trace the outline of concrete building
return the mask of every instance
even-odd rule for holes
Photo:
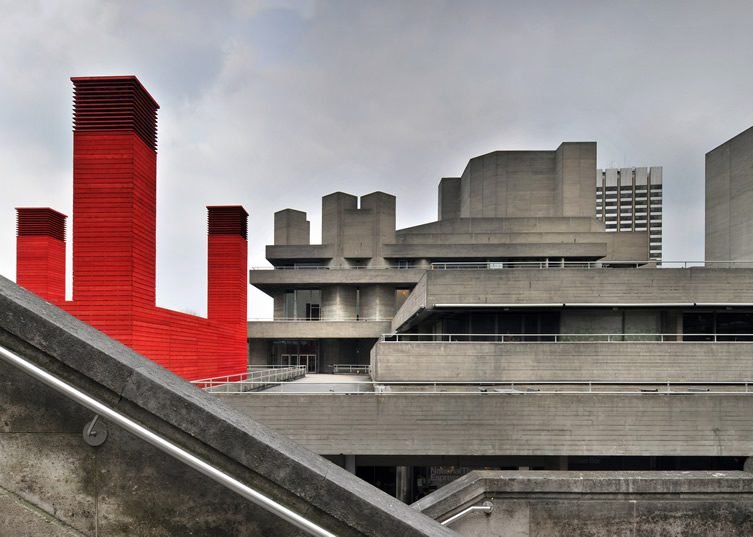
[[[338,364],[368,364],[369,353],[377,338],[390,330],[390,322],[426,270],[434,268],[492,268],[567,265],[594,262],[617,267],[623,261],[649,260],[649,234],[645,228],[613,234],[605,232],[605,224],[594,218],[596,144],[592,142],[570,142],[553,151],[497,151],[471,159],[460,177],[441,179],[439,186],[438,221],[399,230],[395,228],[396,197],[378,191],[360,198],[339,191],[322,198],[322,244],[310,245],[308,221],[304,212],[286,209],[275,214],[275,244],[266,247],[266,255],[275,270],[251,270],[250,283],[274,298],[274,321],[249,323],[252,365],[306,364],[310,372],[329,372]]]
[[[597,170],[596,185],[596,218],[605,223],[607,232],[641,231],[649,231],[649,259],[660,262],[662,254],[662,167],[638,168],[603,169]]]
[[[405,229],[394,229],[395,198],[380,192],[360,198],[339,192],[323,198],[322,245],[309,245],[306,214],[288,209],[275,214],[275,244],[266,248],[273,270],[251,270],[251,283],[275,299],[275,321],[248,323],[252,364],[307,364],[310,371],[330,372],[344,365],[369,366],[370,384],[328,390],[329,397],[314,393],[220,395],[229,404],[408,501],[473,469],[700,471],[739,471],[753,451],[753,430],[746,417],[753,409],[747,383],[753,370],[753,269],[659,267],[660,242],[649,239],[659,224],[660,189],[661,168],[601,171],[602,217],[614,198],[616,213],[627,213],[612,232],[594,213],[593,200],[597,198],[595,143],[564,143],[555,151],[499,151],[471,159],[461,175],[440,180],[438,220]],[[630,200],[630,211],[621,211],[623,199]]]
[[[705,227],[705,258],[707,262],[753,262],[753,127],[751,127],[706,154]]]

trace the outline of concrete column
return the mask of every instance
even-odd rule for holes
[[[337,285],[337,286],[322,287],[322,305],[321,318],[324,320],[336,320],[355,319],[356,315],[356,288],[352,286]]]
[[[282,319],[284,316],[285,290],[276,290],[271,293],[273,298],[273,319]]]
[[[394,287],[385,285],[369,285],[360,287],[360,317],[363,319],[390,319],[394,316],[395,310],[395,292]]]
[[[356,475],[356,459],[355,455],[344,455],[345,463],[345,469],[350,473]]]
[[[412,485],[412,466],[396,466],[396,498],[405,503],[409,503],[411,499]]]
[[[753,473],[753,457],[749,457],[745,459],[743,470],[746,472]]]

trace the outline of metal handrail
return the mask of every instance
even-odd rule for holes
[[[485,512],[488,516],[493,510],[493,503],[490,501],[486,501],[481,505],[477,505],[471,506],[463,510],[442,522],[441,521],[441,525],[446,526],[459,519],[474,511],[480,511]]]
[[[332,364],[331,367],[333,374],[345,373],[362,372],[370,372],[370,364]]]
[[[319,537],[336,537],[334,534],[231,476],[129,418],[93,398],[82,391],[38,367],[28,360],[0,345],[0,356],[8,363],[16,367],[25,373],[106,419],[216,482],[311,535]]]
[[[753,334],[742,333],[738,334],[731,334],[717,333],[712,334],[698,333],[621,333],[563,334],[479,334],[435,333],[397,333],[393,334],[383,334],[379,337],[380,342],[390,343],[401,342],[424,343],[571,343],[702,343],[714,342],[735,343],[753,343]],[[685,339],[687,338],[707,338],[705,339]]]

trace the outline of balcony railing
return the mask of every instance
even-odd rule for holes
[[[637,343],[641,342],[654,343],[682,343],[727,342],[749,343],[753,342],[753,334],[724,334],[686,333],[601,333],[577,334],[461,334],[399,333],[401,334],[383,334],[380,338],[380,342],[453,343],[598,343]]]
[[[258,390],[287,381],[298,379],[306,375],[306,365],[300,366],[269,366],[259,369],[254,368],[246,372],[238,374],[214,377],[191,381],[196,386],[212,393],[227,393],[241,391],[251,391]]]
[[[219,393],[234,395],[302,395],[359,395],[363,396],[418,395],[443,395],[476,394],[482,396],[509,395],[538,395],[547,394],[570,395],[596,394],[631,395],[753,395],[753,379],[734,381],[711,381],[701,380],[697,382],[657,380],[648,381],[616,380],[605,381],[585,380],[556,380],[506,381],[502,379],[493,379],[466,382],[448,381],[433,382],[429,381],[418,382],[336,381],[280,382],[263,390],[249,390],[237,389],[233,391]]]
[[[376,266],[356,266],[340,265],[336,266],[324,265],[250,267],[253,271],[272,270],[392,270],[415,269],[447,270],[488,270],[511,269],[545,269],[568,268],[590,269],[611,268],[639,268],[643,267],[672,268],[753,268],[753,261],[743,261],[719,260],[712,261],[694,260],[662,260],[658,259],[638,260],[606,260],[574,261],[549,259],[538,261],[487,261],[477,262],[473,261],[443,262],[432,262],[429,266],[419,264]]]

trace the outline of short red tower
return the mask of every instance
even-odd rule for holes
[[[18,284],[32,291],[48,301],[59,305],[65,301],[65,278],[66,266],[65,225],[66,216],[49,208],[17,208],[17,280]]]
[[[74,315],[164,366],[189,379],[237,374],[246,372],[247,236],[247,213],[241,206],[209,207],[209,233],[208,320],[158,307],[155,303],[156,261],[156,211],[157,103],[134,76],[118,77],[76,77],[71,79],[74,85],[73,242],[73,301],[65,303],[65,216],[50,209],[18,209],[18,282],[44,298],[66,309]]]

